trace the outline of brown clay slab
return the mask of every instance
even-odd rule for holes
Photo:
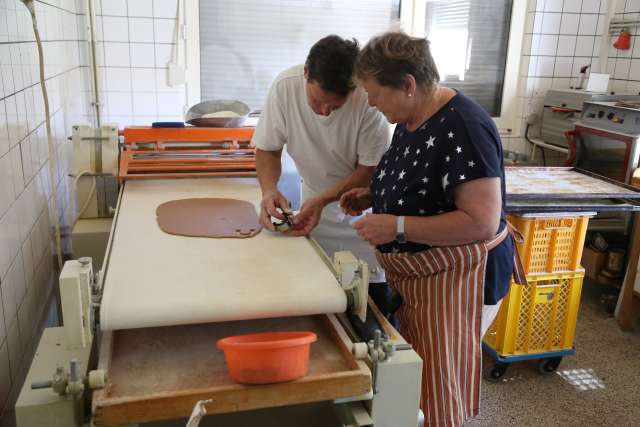
[[[191,198],[170,201],[163,203],[157,207],[156,212],[158,225],[166,233],[184,236],[222,238],[244,238],[251,237],[260,232],[261,228],[254,205],[247,201],[225,198]]]

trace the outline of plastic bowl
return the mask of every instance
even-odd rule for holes
[[[308,370],[308,364],[310,345],[317,340],[316,334],[311,332],[271,332],[228,337],[221,339],[217,342],[217,347],[224,351],[226,363],[231,377],[235,382],[246,384],[264,384],[291,381],[305,376]]]

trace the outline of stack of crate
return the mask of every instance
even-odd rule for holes
[[[503,301],[497,317],[484,338],[484,348],[490,352],[494,358],[503,364],[521,360],[536,359],[557,362],[539,366],[542,373],[554,372],[562,356],[574,353],[573,344],[584,272],[580,264],[590,214],[553,214],[553,216],[537,215],[509,216],[508,220],[524,236],[524,241],[517,244],[529,285],[523,286],[512,283],[508,294]],[[496,380],[503,374],[503,370],[492,374]]]

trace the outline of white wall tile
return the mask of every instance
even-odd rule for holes
[[[147,69],[132,69],[133,90],[137,92],[156,92],[156,73],[155,69],[149,68]]]
[[[544,17],[542,21],[542,34],[558,34],[559,32],[561,20],[561,13],[544,13]]]
[[[640,94],[640,81],[629,81],[627,85],[627,89],[628,93],[635,94]]]
[[[107,81],[107,91],[131,91],[131,70],[128,68],[105,68],[106,75]]]
[[[7,341],[4,334],[0,338],[0,407],[4,407],[4,406],[8,399],[11,389],[12,384],[10,367],[9,362],[9,353]]]
[[[552,81],[552,88],[555,89],[569,89],[571,79],[569,78],[553,78]]]
[[[23,191],[24,187],[24,179],[20,147],[19,145],[15,145],[10,152],[12,163],[12,173],[13,177],[14,193],[16,197]]]
[[[640,58],[640,41],[636,40],[638,39],[634,37],[632,39],[633,44],[632,55],[633,58]]]
[[[102,3],[102,15],[127,16],[127,0],[108,0]],[[133,0],[132,3],[139,1],[140,0]]]
[[[160,68],[161,67],[167,67],[167,65],[172,59],[172,50],[175,46],[175,44],[155,44],[155,66]]]
[[[23,268],[26,282],[28,287],[34,281],[35,263],[36,265],[33,255],[30,235],[25,241],[22,246],[21,251],[23,263]]]
[[[128,2],[128,15],[135,17],[152,17],[153,13],[152,0],[136,0]]]
[[[7,211],[15,198],[13,182],[13,173],[12,162],[10,153],[5,153],[0,159],[0,217],[2,217]]]
[[[171,116],[182,116],[183,112],[183,108],[185,103],[185,98],[184,93],[177,92],[179,93],[158,93],[158,115]]]
[[[610,90],[616,93],[626,93],[627,91],[627,83],[629,83],[625,80],[614,80],[610,82]]]
[[[150,44],[132,43],[131,45],[131,49],[132,67],[146,67],[151,68],[155,66],[154,46]]]
[[[593,36],[578,36],[576,43],[575,56],[592,56],[594,47],[595,37]]]
[[[533,26],[533,33],[542,33],[542,26],[544,18],[544,13],[539,12],[535,14]]]
[[[153,0],[153,9],[155,17],[170,18],[175,18],[177,11],[177,0]]]
[[[173,43],[175,40],[175,35],[174,33],[176,24],[176,20],[172,19],[154,19],[154,37],[156,43]]]
[[[154,20],[151,18],[129,18],[129,26],[131,34],[130,42],[154,42]]]
[[[113,115],[132,115],[132,102],[130,93],[111,92],[106,95],[108,103],[108,114]]]
[[[4,277],[2,282],[0,282],[0,286],[5,322],[9,334],[12,324],[17,317],[17,311],[18,307],[15,302],[16,298],[16,283],[14,280],[14,275],[12,271],[13,261]]]
[[[7,322],[9,324],[7,340],[12,382],[17,382],[22,363],[22,345],[20,339],[18,327],[17,317],[14,315],[11,322]]]
[[[582,3],[582,13],[599,13],[600,11],[600,0],[583,0]],[[622,2],[624,5],[624,0],[617,0],[618,2]]]
[[[555,57],[548,57],[539,57],[538,60],[537,68],[536,72],[536,76],[541,77],[553,77],[553,72],[555,61]]]
[[[613,77],[617,79],[625,79],[625,80],[629,78],[630,60],[623,58],[617,58],[615,64],[615,69]]]
[[[8,275],[9,280],[13,282],[14,300],[15,307],[19,307],[23,300],[26,293],[26,285],[23,262],[21,251],[19,251],[17,256],[11,266],[9,270]]]
[[[20,142],[20,147],[21,155],[23,170],[23,176],[25,183],[28,183],[33,176],[34,172],[32,167],[33,165],[31,157],[31,149],[29,145],[29,139],[28,137]]]
[[[625,7],[625,13],[636,13],[640,12],[640,0],[626,0]]]
[[[0,156],[1,156],[8,152],[10,147],[9,132],[8,128],[5,101],[0,99]],[[0,82],[1,84],[1,77]]]
[[[539,54],[544,55],[551,56],[556,54],[557,45],[558,41],[558,35],[542,35],[540,38],[540,45]]]
[[[598,15],[582,14],[580,16],[580,22],[578,32],[581,35],[596,35],[597,25],[598,19]]]
[[[544,7],[544,11],[547,12],[558,12],[562,11],[563,4],[563,0],[547,0],[545,3]]]
[[[17,107],[16,100],[16,96],[14,95],[5,99],[6,112],[8,131],[9,136],[10,146],[13,147],[20,141],[22,135],[21,134],[20,123],[18,117]]]
[[[573,61],[573,57],[556,57],[556,59],[553,76],[556,77],[571,77]]]
[[[5,343],[4,342],[6,338],[7,332],[7,326],[5,322],[5,318],[3,305],[1,302],[2,299],[0,295],[0,346]],[[0,407],[2,407],[2,399],[0,399]],[[2,368],[2,363],[0,360],[0,369]],[[0,370],[0,379],[1,377],[2,379],[2,374]],[[0,392],[0,397],[1,395],[1,390]],[[1,384],[0,387],[2,387]],[[1,287],[0,290],[1,292]]]
[[[607,20],[607,19],[606,15],[599,15],[598,18],[598,22],[596,32],[596,34],[601,35],[606,31],[605,27]]]
[[[157,105],[158,102],[155,93],[133,93],[133,107],[134,115],[141,115],[145,116],[150,115],[156,115],[158,110]]]
[[[530,76],[537,76],[538,58],[540,57],[536,56],[532,56],[529,60],[528,70],[527,75]]]
[[[128,22],[126,17],[103,17],[104,33],[104,42],[125,42],[129,40],[129,35]]]
[[[576,36],[565,35],[561,35],[558,40],[557,55],[560,56],[573,56],[576,49]]]
[[[130,66],[129,47],[129,43],[104,43],[105,53],[105,60],[107,66],[121,66],[128,67]]]
[[[576,13],[580,13],[582,2],[582,0],[564,0],[564,3],[563,12]]]
[[[609,58],[606,68],[607,68],[607,73],[610,74],[611,77],[613,77],[615,70],[616,62],[615,58]]]
[[[578,33],[580,14],[571,14],[563,13],[562,16],[561,21],[560,34],[576,35]]]
[[[0,219],[0,287],[2,286],[4,277],[6,276],[13,259],[12,254],[12,247],[18,244],[17,239],[15,239],[16,232],[12,229],[13,225],[12,216],[7,213],[2,217]]]
[[[640,81],[640,59],[632,59],[631,62],[629,75],[629,79],[631,80]]]

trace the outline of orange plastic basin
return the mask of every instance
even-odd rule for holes
[[[217,342],[217,347],[224,351],[226,363],[231,377],[236,382],[246,384],[263,384],[290,381],[305,376],[308,370],[308,364],[310,345],[317,340],[316,334],[311,332],[272,332],[228,337],[221,339]]]

